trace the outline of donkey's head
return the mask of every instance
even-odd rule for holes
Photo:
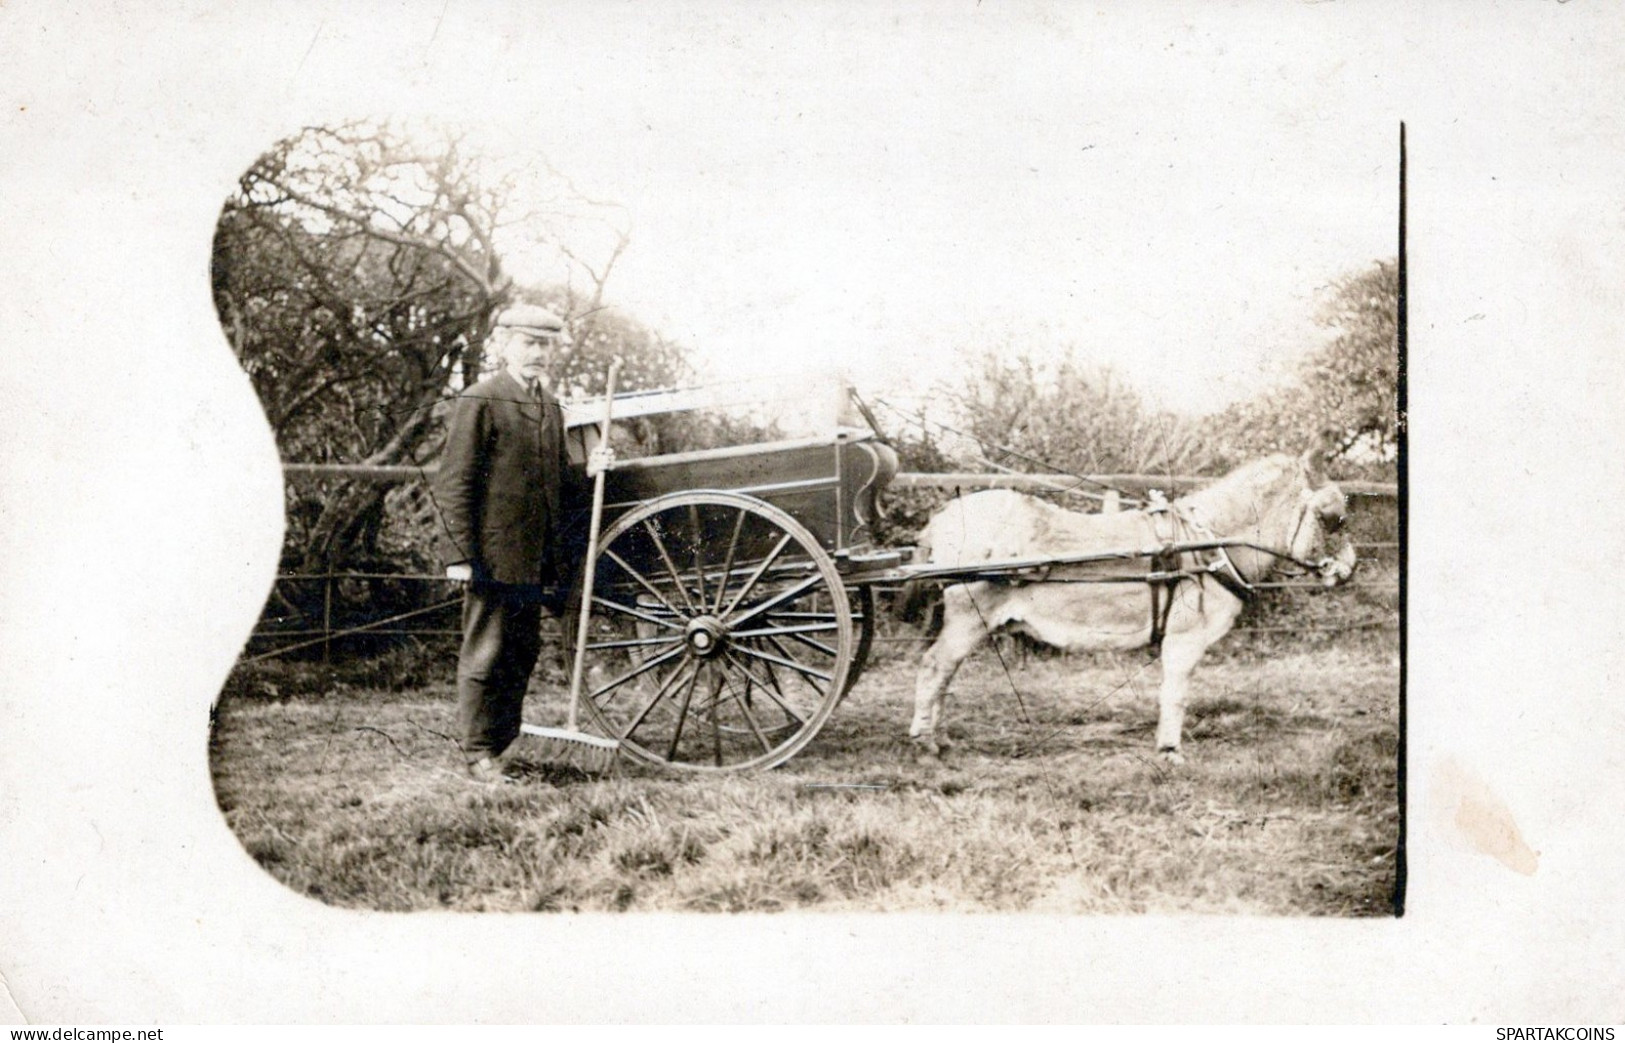
[[[1324,450],[1316,448],[1306,452],[1299,460],[1302,485],[1287,541],[1287,553],[1299,561],[1313,563],[1326,586],[1335,586],[1351,577],[1357,563],[1357,556],[1352,543],[1342,531],[1347,517],[1347,502],[1343,491],[1326,476]]]

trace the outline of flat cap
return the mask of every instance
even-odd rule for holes
[[[565,329],[563,320],[554,312],[544,307],[527,304],[516,304],[505,309],[496,316],[495,327],[516,329],[531,333],[556,334]]]

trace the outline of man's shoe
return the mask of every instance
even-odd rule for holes
[[[468,763],[469,774],[477,781],[492,785],[512,785],[516,780],[508,774],[505,764],[499,759],[488,756]]]

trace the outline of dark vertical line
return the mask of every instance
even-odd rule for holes
[[[1399,829],[1396,852],[1396,880],[1393,900],[1395,917],[1404,916],[1408,864],[1406,844],[1408,815],[1407,756],[1408,744],[1407,685],[1408,645],[1407,621],[1408,531],[1408,402],[1407,362],[1408,330],[1407,239],[1407,161],[1406,128],[1403,120],[1400,125],[1399,158],[1399,236],[1397,266],[1397,378],[1396,382],[1397,434],[1397,496],[1399,595],[1399,707],[1397,757],[1397,797],[1399,805]]]
[[[324,583],[323,591],[322,660],[324,668],[331,666],[332,617],[333,568],[330,557],[323,577]]]

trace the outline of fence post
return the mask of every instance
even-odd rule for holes
[[[1107,514],[1120,512],[1121,506],[1121,493],[1115,489],[1108,489],[1101,499],[1100,513]]]

